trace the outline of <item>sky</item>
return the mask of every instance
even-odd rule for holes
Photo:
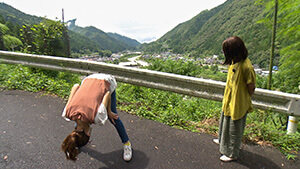
[[[149,42],[157,39],[181,23],[189,20],[204,10],[209,10],[225,2],[227,0],[0,0],[0,2],[3,2],[27,14],[43,17],[54,20],[62,20],[62,9],[64,9],[64,21],[76,19],[76,25],[82,27],[93,26],[105,32],[110,32],[115,33],[135,39],[141,42]]]

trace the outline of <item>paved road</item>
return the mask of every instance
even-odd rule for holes
[[[133,147],[133,159],[129,162],[122,161],[122,144],[113,126],[109,123],[102,127],[94,125],[91,140],[91,144],[82,148],[77,161],[73,162],[65,159],[64,153],[60,150],[60,146],[64,138],[72,129],[74,124],[71,122],[67,122],[60,116],[65,104],[61,99],[50,96],[41,96],[41,94],[21,91],[0,91],[0,112],[1,116],[0,121],[0,168],[52,168],[78,168],[82,168],[141,169],[193,169],[197,168],[201,169],[240,168],[262,168],[266,169],[289,168],[300,168],[300,161],[294,162],[287,161],[281,153],[277,150],[272,148],[249,145],[243,145],[242,156],[237,162],[224,163],[219,160],[218,146],[211,141],[214,137],[207,134],[194,133],[169,127],[163,124],[121,112],[118,113],[125,125],[131,140]]]

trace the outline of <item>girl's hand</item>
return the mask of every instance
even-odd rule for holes
[[[119,118],[118,115],[112,112],[108,113],[108,116],[111,120],[114,125],[115,125],[114,119],[115,120],[117,120]]]
[[[251,96],[252,96],[255,90],[255,83],[251,83],[247,84],[248,91],[250,95]]]

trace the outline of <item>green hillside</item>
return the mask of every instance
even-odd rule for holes
[[[113,52],[117,52],[127,50],[135,50],[138,45],[132,45],[132,42],[134,42],[134,40],[130,40],[129,38],[124,38],[120,40],[119,37],[120,39],[121,35],[113,35],[106,33],[99,29],[95,27],[91,26],[82,28],[82,27],[71,25],[70,27],[69,25],[69,30],[80,34],[90,39],[100,46],[101,49],[105,50],[109,50]]]
[[[125,36],[120,35],[116,33],[112,33],[108,32],[107,34],[111,37],[112,37],[124,43],[125,44],[129,45],[131,47],[135,47],[135,48],[140,46],[141,44],[136,40],[129,38]]]
[[[97,52],[103,50],[99,44],[95,43],[90,39],[89,38],[72,31],[69,31],[70,47],[72,52],[77,53],[88,53],[87,51],[93,52]]]
[[[256,22],[261,18],[264,7],[255,4],[255,0],[229,0],[221,5],[210,10],[206,10],[201,12],[196,16],[185,22],[180,24],[156,41],[149,44],[143,44],[142,49],[152,52],[161,51],[170,51],[174,53],[184,53],[189,54],[194,57],[203,57],[214,54],[218,55],[221,54],[221,47],[222,41],[230,36],[239,36],[244,40],[249,51],[249,56],[253,63],[259,64],[262,68],[268,65],[269,54],[270,52],[265,49],[269,49],[271,37],[271,28],[267,28],[263,25]],[[278,59],[274,62],[278,64]]]
[[[41,17],[39,17],[31,15],[26,14],[2,2],[0,2],[0,15],[2,15],[5,20],[17,25],[30,24],[36,24],[42,21],[44,19]]]

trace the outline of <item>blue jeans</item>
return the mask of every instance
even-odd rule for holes
[[[110,118],[109,117],[110,122],[114,125],[122,141],[122,143],[126,143],[129,139],[127,133],[123,124],[120,118],[119,118],[116,120],[114,120],[115,124],[115,126],[112,122]],[[117,104],[116,96],[116,92],[114,91],[111,95],[111,111],[117,114],[119,113],[117,113],[116,102]]]

